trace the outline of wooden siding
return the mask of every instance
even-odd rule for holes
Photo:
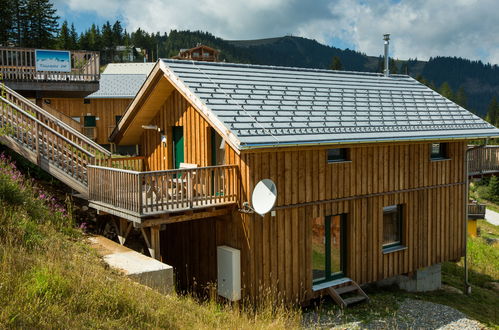
[[[172,126],[182,126],[184,130],[184,162],[198,164],[198,166],[207,166],[211,165],[210,133],[211,127],[208,123],[191,104],[176,91],[174,91],[163,105],[157,116],[152,120],[151,125],[156,125],[166,133],[167,139],[166,147],[160,143],[161,135],[159,132],[152,130],[145,130],[141,138],[142,154],[146,156],[146,168],[151,171],[172,169]]]
[[[311,224],[314,217],[347,213],[347,264],[346,275],[361,283],[369,283],[399,274],[409,273],[426,266],[462,257],[464,249],[464,180],[463,167],[465,142],[449,143],[449,160],[430,161],[427,143],[351,146],[349,163],[326,164],[326,148],[295,149],[287,151],[269,150],[265,152],[243,153],[240,157],[228,147],[226,151],[227,164],[239,164],[242,181],[240,203],[250,200],[249,192],[260,179],[272,178],[278,186],[278,197],[276,216],[247,215],[234,211],[231,217],[217,220],[217,226],[211,226],[201,220],[173,228],[168,225],[165,231],[170,256],[175,251],[190,250],[188,259],[176,259],[174,265],[181,264],[184,269],[191,267],[190,274],[182,270],[181,288],[190,287],[193,275],[200,283],[216,282],[216,259],[210,258],[217,245],[225,244],[241,250],[243,296],[257,298],[270,292],[290,302],[303,302],[313,297],[312,286]],[[385,254],[382,250],[383,206],[403,204],[404,216],[403,243],[408,249]],[[203,248],[187,243],[207,239]],[[195,264],[207,262],[208,270]],[[210,237],[216,229],[216,240]]]
[[[70,117],[80,117],[80,122],[83,126],[83,117],[88,115],[100,118],[96,122],[96,142],[100,144],[109,144],[108,138],[115,126],[116,122],[116,116],[122,116],[132,99],[90,99],[90,104],[84,104],[84,99],[80,98],[50,98],[50,102],[49,106],[53,109],[57,110]]]
[[[243,282],[247,294],[254,297],[275,287],[287,301],[303,301],[312,297],[311,222],[314,217],[347,213],[347,266],[346,275],[361,283],[373,282],[387,277],[414,271],[419,268],[444,261],[456,259],[463,255],[464,247],[463,221],[464,217],[464,179],[463,168],[466,143],[462,142],[449,143],[449,160],[431,161],[429,157],[429,143],[381,145],[359,145],[350,147],[350,162],[327,164],[327,148],[292,149],[288,151],[271,150],[263,152],[243,153],[239,161],[242,179],[241,202],[250,200],[249,194],[256,183],[263,178],[271,178],[277,185],[278,195],[276,216],[240,215],[241,232],[245,233],[246,240],[235,240],[224,242],[242,250]],[[395,204],[404,204],[404,244],[408,249],[386,254],[382,253],[382,207]]]

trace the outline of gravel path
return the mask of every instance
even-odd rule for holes
[[[499,213],[496,212],[489,209],[486,209],[485,218],[486,221],[494,225],[499,226]]]
[[[409,328],[414,329],[443,329],[447,330],[456,329],[484,329],[485,327],[477,321],[469,319],[466,315],[455,309],[444,305],[419,300],[407,299],[400,304],[399,309],[393,316],[376,320],[366,324],[355,321],[346,323],[342,322],[343,317],[340,312],[335,315],[322,315],[319,317],[314,313],[309,313],[304,316],[304,328],[310,328],[352,329],[405,329]]]

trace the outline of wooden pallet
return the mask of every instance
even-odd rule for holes
[[[344,308],[357,303],[364,302],[368,302],[369,298],[356,282],[348,278],[340,284],[334,285],[329,287],[325,289],[326,291],[337,304],[342,308]]]

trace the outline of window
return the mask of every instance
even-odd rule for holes
[[[339,162],[348,161],[348,149],[346,148],[335,148],[333,149],[328,149],[327,153],[327,157],[328,163]]]
[[[90,104],[90,99],[85,98],[83,101],[84,104]]]
[[[84,127],[96,127],[96,117],[94,116],[84,116]]]
[[[342,277],[345,271],[345,229],[344,231],[346,215],[338,215],[314,218],[312,224],[312,276],[314,285],[330,281]]]
[[[432,143],[430,146],[430,155],[432,160],[445,159],[447,159],[447,144],[445,143]]]
[[[388,206],[383,208],[383,249],[390,249],[396,247],[401,247],[403,244],[403,208],[401,204],[397,205]]]
[[[119,125],[118,124],[122,117],[121,115],[116,115],[115,118],[115,125]]]
[[[73,120],[79,123],[81,122],[81,118],[78,116],[74,116],[70,118],[74,119]]]

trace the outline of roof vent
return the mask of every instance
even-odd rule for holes
[[[389,76],[389,46],[390,34],[384,34],[383,38],[384,40],[384,76],[387,77]]]

